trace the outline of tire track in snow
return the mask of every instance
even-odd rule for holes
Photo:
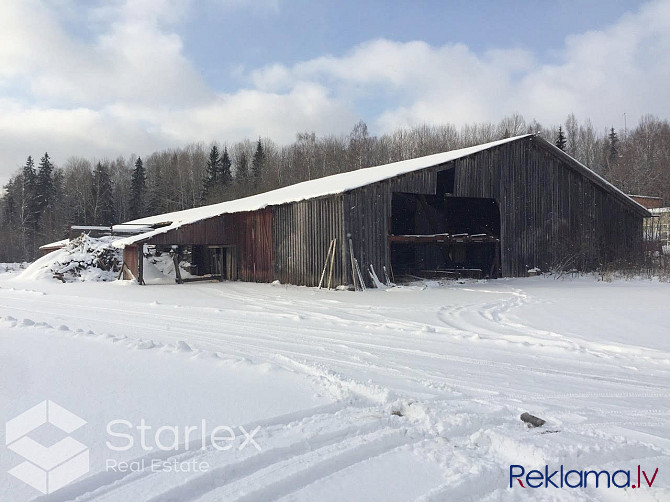
[[[139,483],[145,482],[146,478],[159,476],[161,472],[152,472],[149,468],[138,472],[125,472],[101,471],[76,483],[70,485],[53,494],[35,499],[36,501],[53,502],[64,502],[74,499],[80,502],[91,500],[103,500],[111,495],[111,500],[121,500],[122,491]],[[341,414],[347,412],[356,415],[365,413],[365,403],[359,403],[360,406],[347,406],[339,402],[286,414],[241,425],[246,429],[250,431],[259,425],[265,434],[284,429],[294,423],[307,421],[332,420],[336,414]],[[205,445],[205,450],[201,449],[202,445],[193,441],[194,448],[178,452],[153,452],[127,461],[131,462],[139,462],[143,460],[150,464],[152,459],[185,461],[194,459],[198,460],[217,451],[210,445]],[[344,431],[336,431],[331,435],[346,434],[346,427]],[[365,430],[366,425],[357,427],[361,430]],[[320,439],[316,438],[317,445]],[[324,438],[325,442],[330,438]]]
[[[186,499],[157,497],[149,502],[161,502],[165,500],[193,501],[211,497],[217,500],[235,500],[239,502],[263,502],[276,499],[299,490],[317,481],[358,463],[365,461],[419,440],[396,429],[379,431],[318,448],[303,455],[280,461],[232,483],[225,483],[208,491]]]
[[[186,338],[189,342],[198,341],[204,349],[214,351],[223,350],[227,353],[258,361],[261,356],[263,361],[277,364],[276,355],[280,354],[290,359],[304,363],[335,363],[341,367],[371,371],[388,376],[401,375],[423,386],[422,381],[427,380],[436,383],[444,383],[459,389],[501,397],[519,398],[522,394],[535,399],[542,396],[516,392],[502,393],[498,384],[487,385],[480,381],[476,386],[462,382],[462,378],[430,373],[425,370],[407,366],[395,367],[391,364],[382,366],[375,363],[384,355],[383,360],[393,363],[389,355],[417,356],[423,360],[433,360],[475,367],[481,366],[499,369],[507,373],[511,370],[531,374],[565,377],[582,381],[594,380],[609,383],[618,383],[633,387],[644,388],[646,395],[650,389],[666,390],[666,386],[645,382],[632,382],[628,379],[547,368],[540,368],[513,363],[446,354],[430,353],[423,350],[389,346],[377,343],[357,341],[347,341],[345,345],[335,343],[343,340],[322,335],[331,331],[326,328],[312,328],[318,334],[293,340],[289,337],[280,335],[269,337],[250,327],[266,327],[267,323],[254,320],[235,321],[225,318],[227,328],[237,328],[246,334],[238,334],[230,331],[224,332],[211,330],[209,322],[205,328],[199,326],[195,335],[193,322],[186,322],[178,316],[143,311],[137,313],[145,315],[152,324],[133,322],[134,333],[141,329],[147,333],[154,333],[153,338],[163,342],[177,342]],[[98,318],[59,312],[61,317],[99,323]],[[43,310],[4,306],[7,308],[24,312],[52,314]],[[157,327],[154,321],[158,318],[164,318],[169,331]],[[129,330],[129,322],[106,321]],[[359,358],[373,352],[377,352],[372,361]],[[58,302],[47,302],[61,306],[69,306]],[[311,349],[316,349],[324,355],[318,355]],[[254,336],[247,335],[248,331],[254,331]],[[332,343],[325,347],[323,341]],[[309,330],[301,327],[304,332]],[[364,346],[366,350],[358,349]]]
[[[155,338],[163,342],[175,343],[187,338],[191,344],[194,340],[202,343],[201,348],[213,351],[224,350],[228,354],[246,358],[258,362],[269,362],[285,369],[293,369],[301,365],[308,365],[318,372],[314,364],[326,364],[330,366],[334,363],[341,366],[369,371],[374,370],[377,374],[390,376],[401,375],[406,379],[419,383],[425,380],[435,383],[441,382],[458,389],[481,394],[485,397],[520,399],[544,399],[544,394],[529,394],[517,391],[503,392],[498,385],[479,382],[475,385],[464,383],[463,378],[428,373],[424,370],[405,366],[400,367],[380,366],[371,362],[355,362],[347,351],[333,351],[321,356],[304,349],[315,344],[307,340],[291,341],[282,336],[280,345],[271,347],[272,340],[255,341],[254,337],[201,329],[197,335],[193,334],[193,327],[181,328],[173,325],[168,333],[151,324],[139,324],[135,321],[134,326],[135,330],[142,329],[146,332],[154,331],[160,334]],[[512,363],[452,355],[429,353],[420,350],[386,346],[363,342],[355,342],[371,349],[405,355],[418,355],[425,359],[430,359],[477,367],[481,366],[494,368],[509,372],[510,370],[533,374],[559,376],[584,381],[592,380],[610,383],[620,383],[632,387],[643,388],[646,392],[630,392],[625,395],[637,397],[650,396],[649,389],[667,390],[665,386],[646,382],[641,383],[619,378],[543,368],[538,368]],[[67,313],[68,318],[91,321],[96,321],[97,319]],[[35,313],[40,312],[33,309],[11,307],[12,309]],[[282,356],[291,364],[283,364],[277,359],[277,354]],[[111,323],[128,328],[128,323],[111,321]],[[294,346],[297,350],[285,349],[285,345]],[[370,398],[370,392],[361,394]],[[317,346],[323,350],[321,343]],[[208,332],[210,336],[202,335]]]

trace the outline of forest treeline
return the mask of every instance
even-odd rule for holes
[[[627,193],[658,196],[670,203],[670,123],[650,115],[644,116],[633,130],[596,130],[589,120],[580,123],[572,113],[563,124],[546,128],[535,121],[526,122],[522,116],[515,114],[499,122],[468,125],[458,128],[453,125],[424,125],[400,129],[390,134],[371,136],[364,121],[356,124],[348,135],[319,137],[313,132],[298,133],[293,144],[281,146],[266,138],[236,142],[193,143],[183,147],[163,150],[142,158],[134,156],[111,159],[87,159],[73,156],[56,165],[47,152],[38,159],[28,155],[25,165],[10,178],[0,199],[0,262],[31,260],[37,256],[39,245],[67,237],[69,225],[109,225],[145,216],[184,209],[238,198],[307,180],[334,174],[479,144],[526,133],[538,133]]]

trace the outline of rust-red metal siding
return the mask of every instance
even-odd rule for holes
[[[129,280],[138,277],[138,247],[135,245],[129,245],[124,248],[123,253],[123,262],[127,268],[123,268],[123,280]],[[129,275],[128,270],[132,275],[132,277]]]
[[[235,246],[237,250],[238,276],[240,280],[256,282],[270,282],[274,280],[273,274],[274,264],[272,231],[273,215],[271,209],[261,209],[256,211],[225,214],[185,225],[155,236],[144,242],[145,244],[164,245],[218,245]]]

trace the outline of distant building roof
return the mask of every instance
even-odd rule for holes
[[[663,206],[663,201],[661,197],[641,195],[627,195],[632,199],[646,208],[649,209],[659,208]]]

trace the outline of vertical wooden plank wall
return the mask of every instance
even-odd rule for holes
[[[590,180],[540,144],[536,138],[531,137],[500,146],[453,162],[456,169],[455,196],[491,197],[497,200],[501,214],[501,245],[503,276],[525,276],[528,269],[535,267],[545,270],[573,256],[573,266],[582,270],[593,269],[601,263],[632,258],[642,237],[642,217],[627,204]]]
[[[337,194],[331,196],[280,205],[273,207],[274,215],[273,231],[274,247],[274,277],[283,283],[313,286],[317,286],[321,275],[330,243],[332,239],[337,239],[333,278],[334,285],[349,284],[345,260],[348,256],[346,250],[343,217],[343,194]]]

